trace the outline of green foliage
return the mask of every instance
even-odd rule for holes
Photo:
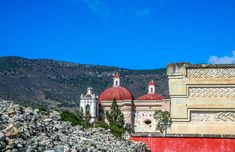
[[[112,134],[117,137],[120,138],[121,138],[124,133],[125,133],[125,129],[123,128],[117,127],[119,126],[112,125],[112,126],[103,121],[100,121],[96,123],[95,126],[96,127],[101,127],[106,129],[110,129]]]
[[[99,127],[107,129],[110,129],[110,125],[103,121],[99,121],[95,123],[94,127]]]
[[[113,124],[114,125],[110,125],[103,121],[99,121],[94,124],[94,126],[93,126],[90,124],[89,123],[86,119],[84,121],[82,118],[82,113],[80,112],[76,114],[73,113],[68,111],[64,111],[60,113],[61,119],[63,121],[71,122],[72,124],[72,125],[76,126],[74,125],[79,125],[83,127],[84,128],[97,127],[101,127],[106,129],[110,129],[112,134],[120,139],[123,134],[124,134],[125,130],[124,128],[121,128]]]
[[[124,125],[124,117],[121,111],[118,106],[115,98],[114,97],[112,104],[110,112],[106,112],[106,117],[109,123],[110,124],[109,129],[111,129],[111,131],[116,137],[120,137],[124,134],[125,130],[123,127]]]
[[[156,111],[154,115],[155,120],[156,118],[157,124],[157,128],[155,129],[160,130],[161,133],[163,133],[165,129],[166,132],[167,127],[170,127],[171,123],[170,113],[167,111]]]
[[[106,112],[106,116],[110,125],[112,126],[116,126],[120,128],[123,128],[124,124],[124,117],[122,113],[117,104],[116,99],[113,99],[112,105],[111,106],[111,110],[110,112]]]
[[[72,124],[72,125],[76,126],[74,125],[79,125],[85,128],[88,128],[92,126],[90,125],[89,122],[84,121],[81,117],[82,116],[76,115],[75,114],[68,111],[64,111],[60,113],[61,119],[63,121],[71,122]]]
[[[40,112],[45,114],[48,115],[49,115],[49,111],[50,112],[46,107],[42,106],[36,106],[36,107]]]
[[[78,117],[74,114],[68,111],[64,111],[60,113],[61,119],[63,121],[71,122],[73,124],[71,125],[76,125],[80,124],[80,120],[81,121],[79,117]]]
[[[121,128],[115,125],[111,125],[110,127],[111,131],[112,134],[117,137],[121,138],[124,133],[125,133],[125,129],[123,128]]]
[[[47,108],[46,108],[42,106],[38,107],[38,109],[41,113],[42,111],[47,112],[48,111]]]

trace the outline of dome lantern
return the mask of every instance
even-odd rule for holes
[[[154,94],[155,92],[155,84],[154,80],[151,80],[148,85],[148,94]]]
[[[113,76],[113,87],[117,87],[120,86],[120,74],[118,73],[114,73]]]

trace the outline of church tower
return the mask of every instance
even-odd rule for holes
[[[90,122],[93,123],[95,122],[98,117],[98,97],[93,94],[92,89],[90,86],[88,89],[87,87],[87,91],[86,95],[84,95],[82,94],[80,98],[80,109],[83,113],[83,117],[87,117],[88,115],[89,114],[91,118]]]

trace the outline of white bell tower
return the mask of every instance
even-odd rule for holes
[[[86,117],[87,113],[88,111],[89,113],[91,118],[90,122],[92,123],[95,122],[98,117],[98,97],[94,94],[92,93],[92,89],[93,88],[89,87],[88,86],[86,95],[83,95],[82,93],[80,100],[80,109],[83,113],[83,117]]]

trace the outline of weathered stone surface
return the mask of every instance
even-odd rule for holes
[[[180,64],[172,64],[168,65],[167,72],[169,80],[169,92],[171,100],[171,119],[172,117],[171,133],[176,134],[223,134],[234,135],[235,131],[235,120],[234,116],[235,110],[235,64],[227,65],[208,65],[206,64],[194,65],[187,63],[182,63]]]
[[[31,152],[35,151],[56,152],[84,152],[88,151],[93,152],[100,152],[117,151],[123,152],[127,151],[134,152],[143,152],[147,151],[145,144],[141,143],[134,143],[130,141],[126,140],[122,140],[118,139],[111,134],[110,130],[106,130],[102,128],[95,128],[85,129],[80,126],[73,126],[69,123],[64,122],[60,121],[60,115],[58,111],[53,111],[48,115],[40,113],[38,109],[24,108],[11,102],[3,100],[0,100],[0,151],[19,152]]]
[[[4,133],[0,132],[0,141],[1,141],[5,140],[5,136],[6,137]]]

